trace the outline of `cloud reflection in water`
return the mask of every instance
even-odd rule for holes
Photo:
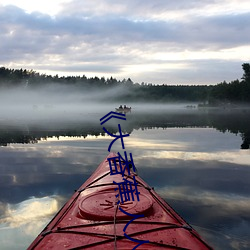
[[[250,190],[249,184],[250,174],[249,164],[250,160],[249,152],[237,150],[242,138],[229,133],[222,133],[214,129],[206,128],[166,128],[168,129],[133,130],[131,136],[125,139],[126,150],[132,154],[140,175],[149,185],[154,186],[157,192],[168,202],[189,222],[199,228],[206,238],[215,245],[217,249],[243,249],[243,244],[249,246],[247,239],[249,235],[250,220],[249,216],[250,206],[249,196]],[[58,198],[51,195],[58,194],[66,198],[88,178],[107,154],[107,149],[112,137],[101,137],[91,138],[53,138],[46,141],[41,141],[34,145],[24,145],[17,144],[3,149],[0,165],[1,172],[0,197],[3,202],[0,205],[0,211],[4,213],[0,221],[2,225],[1,240],[10,246],[11,236],[15,235],[16,246],[22,242],[16,249],[21,249],[29,244],[35,237],[31,237],[33,226],[37,225],[40,232],[46,219],[45,225],[49,220],[49,214],[46,215],[45,209],[58,210],[60,206],[55,202]],[[111,150],[122,151],[120,144],[116,142]],[[32,224],[24,221],[26,219],[32,220]],[[27,200],[32,195],[38,198]],[[36,216],[28,214],[31,210]],[[41,211],[36,211],[37,205]],[[22,238],[26,238],[24,244]]]
[[[22,249],[25,244],[27,245],[37,236],[47,223],[47,221],[51,219],[61,206],[62,198],[56,196],[52,196],[48,197],[36,198],[34,197],[24,201],[17,204],[5,204],[5,211],[4,215],[0,219],[0,241],[2,245],[3,249]],[[20,236],[22,239],[21,241]]]

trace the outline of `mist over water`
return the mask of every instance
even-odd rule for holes
[[[182,103],[166,104],[147,103],[147,102],[134,103],[121,101],[112,101],[114,97],[125,93],[129,94],[127,89],[119,86],[111,90],[93,90],[80,89],[69,86],[52,84],[54,85],[32,89],[23,87],[23,88],[0,89],[0,122],[13,122],[13,124],[20,122],[34,123],[39,122],[49,122],[64,121],[66,122],[72,120],[84,121],[84,120],[96,122],[96,118],[95,115],[101,117],[110,111],[113,111],[121,105],[125,105],[128,107],[132,107],[133,112],[147,112],[154,109],[154,112],[171,111],[185,110],[185,106],[189,104]]]
[[[99,119],[122,104],[132,108],[132,112],[126,114],[126,121],[113,119],[103,125],[113,134],[118,132],[117,123],[121,124],[122,132],[131,134],[125,140],[126,150],[133,153],[133,157],[141,177],[150,185],[192,225],[217,249],[246,249],[250,246],[249,237],[250,219],[247,213],[250,208],[249,194],[250,190],[248,185],[250,176],[249,165],[249,150],[240,150],[243,141],[249,146],[250,110],[210,109],[198,109],[196,103],[173,103],[163,104],[142,102],[138,103],[115,101],[111,99],[126,89],[116,88],[111,91],[81,90],[67,86],[52,85],[40,88],[1,89],[0,94],[0,166],[0,240],[4,249],[25,249],[70,196],[91,174],[108,153],[108,146],[112,138],[105,135]],[[116,141],[112,150],[119,151],[121,145]],[[14,243],[10,240],[16,235]]]
[[[111,111],[115,111],[121,105],[125,105],[132,108],[132,112],[126,113],[127,121],[118,120],[123,125],[124,131],[131,133],[135,128],[142,127],[173,127],[177,126],[184,127],[212,127],[222,131],[228,130],[236,134],[241,133],[243,140],[242,147],[249,148],[250,136],[250,132],[246,125],[250,123],[250,109],[228,109],[222,108],[214,109],[198,108],[198,103],[150,103],[145,100],[145,102],[133,102],[115,101],[114,98],[125,93],[129,96],[130,91],[122,86],[118,86],[110,90],[86,89],[59,84],[53,84],[42,87],[30,88],[24,86],[17,88],[1,89],[0,94],[0,133],[1,145],[5,145],[11,142],[34,141],[47,137],[49,131],[49,136],[53,136],[72,135],[76,136],[97,135],[103,134],[102,126],[100,126],[100,119],[105,115]],[[117,133],[117,121],[113,119],[104,124]],[[8,137],[4,131],[10,131],[13,135],[10,141]],[[18,130],[19,134],[13,134]],[[70,132],[73,128],[74,133]],[[37,131],[39,131],[39,137]]]
[[[62,86],[54,86],[50,87],[35,89],[5,89],[0,92],[0,105],[1,119],[19,119],[29,121],[48,119],[56,120],[57,119],[64,119],[68,117],[82,120],[84,114],[88,114],[106,110],[111,108],[109,104],[104,104],[100,97],[104,98],[105,94],[109,97],[107,92],[102,94],[97,92],[81,93],[75,89],[72,90],[70,87]]]

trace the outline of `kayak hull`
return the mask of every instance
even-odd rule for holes
[[[117,153],[110,153],[91,176],[74,194],[71,198],[37,237],[28,249],[115,249],[135,249],[138,245],[140,241],[150,241],[141,245],[136,249],[212,249],[189,224],[174,211],[172,207],[168,204],[145,182],[134,172],[131,169],[130,176],[126,170],[124,177],[121,174],[111,175],[109,163],[107,159],[112,157],[116,157]],[[124,179],[131,181],[136,180],[139,196],[139,200],[136,199],[119,203],[118,193],[117,186],[114,182],[119,183],[124,181]],[[133,216],[139,216],[130,223],[129,222]],[[131,241],[128,237],[134,240],[138,242]]]

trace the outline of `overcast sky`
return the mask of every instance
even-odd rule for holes
[[[215,84],[224,80],[229,81],[241,78],[243,72],[241,66],[243,62],[250,62],[250,0],[155,0],[128,0],[124,1],[112,0],[47,0],[39,1],[29,0],[0,0],[0,66],[11,68],[21,68],[32,69],[41,73],[65,75],[80,75],[104,77],[112,76],[121,80],[129,77],[135,82],[145,82],[157,84]]]

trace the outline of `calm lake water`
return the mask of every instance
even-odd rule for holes
[[[131,152],[140,176],[151,186],[188,222],[205,238],[208,243],[216,249],[250,249],[250,152],[249,148],[250,136],[250,110],[200,110],[196,108],[188,109],[183,106],[163,106],[152,109],[135,105],[134,111],[126,116],[127,121],[115,120],[110,121],[104,126],[113,133],[119,131],[117,126],[119,122],[124,133],[131,133],[124,140],[127,153]],[[105,108],[79,113],[68,110],[61,111],[61,116],[51,108],[45,112],[39,107],[35,107],[36,116],[3,117],[0,121],[0,239],[1,249],[25,249],[73,193],[91,174],[108,154],[108,146],[113,139],[104,133],[100,124],[100,118],[112,110],[112,105],[109,110]],[[117,140],[112,147],[112,151],[122,151],[121,143]]]

